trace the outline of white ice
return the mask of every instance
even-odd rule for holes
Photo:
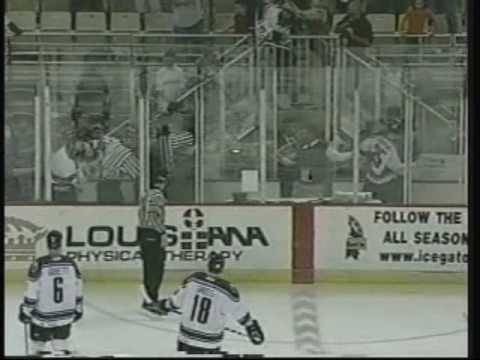
[[[253,315],[258,318],[266,335],[266,343],[256,347],[237,334],[228,334],[223,344],[223,349],[236,354],[262,354],[266,356],[310,356],[295,346],[292,304],[296,293],[306,291],[312,294],[317,307],[321,353],[312,356],[325,357],[415,356],[442,357],[467,357],[467,322],[463,315],[467,309],[467,292],[464,285],[426,285],[318,284],[314,285],[256,284],[236,284]],[[148,318],[140,309],[140,296],[137,284],[132,282],[119,283],[87,282],[85,286],[85,316],[74,326],[72,338],[77,353],[88,356],[117,355],[156,357],[185,356],[175,351],[179,315],[172,314],[164,318]],[[19,282],[6,283],[5,316],[5,337],[6,355],[24,355],[24,326],[17,320],[18,306],[23,296],[24,284]],[[167,295],[174,290],[175,284],[169,283],[161,288],[162,295]],[[229,327],[243,330],[232,322]]]

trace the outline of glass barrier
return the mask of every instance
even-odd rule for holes
[[[452,82],[454,90],[447,86],[450,92],[446,98],[441,97],[441,87],[436,79],[429,80],[426,76],[432,74],[432,68],[426,71],[427,75],[418,73],[414,80],[437,94],[436,105],[447,106],[448,98],[452,98],[451,90],[457,94],[453,101],[458,105],[458,111],[452,110],[448,117],[436,109],[426,96],[408,81],[404,81],[405,66],[397,67],[391,63],[389,67],[361,57],[358,53],[347,49],[344,53],[341,81],[342,85],[340,102],[341,106],[337,139],[330,148],[330,159],[337,167],[340,162],[351,172],[351,177],[343,176],[342,170],[337,168],[334,172],[334,192],[340,191],[344,197],[352,196],[357,201],[369,201],[370,197],[377,201],[389,204],[466,204],[466,196],[465,137],[466,133],[465,93]],[[442,69],[455,78],[455,67]],[[344,146],[348,150],[338,151],[340,145]]]
[[[40,78],[38,65],[20,65],[16,64],[6,66],[5,87],[5,137],[4,141],[5,161],[5,202],[28,202],[40,200],[41,193],[40,184],[41,165],[40,160],[40,137],[41,133],[40,124],[41,111],[39,91]]]
[[[416,204],[466,204],[466,148],[467,138],[465,66],[447,54],[442,59],[431,46],[422,50],[433,62],[411,61],[420,57],[391,46],[380,49],[339,49],[334,40],[317,37],[294,37],[290,49],[264,44],[255,49],[249,36],[224,39],[201,38],[216,45],[208,48],[185,37],[177,43],[170,35],[158,43],[147,43],[156,37],[139,37],[130,45],[112,42],[108,47],[84,41],[70,44],[43,44],[18,58],[13,52],[14,61],[7,72],[6,132],[7,156],[6,169],[7,201],[44,201],[59,203],[135,204],[142,193],[162,176],[168,178],[167,197],[171,203],[208,203],[251,200],[314,199]]]
[[[80,63],[62,61],[46,63],[44,69],[46,77],[45,94],[45,116],[44,123],[46,134],[45,185],[45,200],[56,202],[84,202],[104,204],[124,204],[135,203],[138,196],[138,181],[140,168],[137,148],[138,138],[132,137],[131,130],[137,121],[136,110],[136,88],[131,73],[134,69],[128,63],[124,64],[119,61],[111,63],[95,59],[104,56],[101,49],[90,49],[86,60]],[[59,56],[69,56],[61,52]]]

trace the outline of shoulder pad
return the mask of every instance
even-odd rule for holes
[[[214,283],[219,287],[226,291],[235,301],[239,301],[240,300],[240,296],[238,290],[226,280],[221,278],[215,278],[215,279]]]
[[[196,278],[196,279],[200,279],[205,280],[206,274],[202,272],[195,272],[184,279],[183,284],[184,285],[185,285]]]
[[[81,278],[81,274],[77,264],[74,260],[66,255],[62,255],[62,261],[72,264],[72,265],[75,270],[76,276],[79,280]]]

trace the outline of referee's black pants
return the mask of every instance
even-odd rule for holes
[[[161,244],[162,234],[154,229],[142,227],[137,227],[137,238],[140,246],[143,265],[143,283],[148,296],[154,301],[158,301],[158,292],[164,276],[165,258],[166,253]]]

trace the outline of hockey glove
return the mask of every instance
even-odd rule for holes
[[[263,343],[265,339],[264,334],[260,326],[257,321],[258,320],[252,320],[249,325],[246,326],[246,331],[251,341],[254,345],[259,345]]]
[[[74,318],[74,322],[76,322],[80,320],[83,316],[83,312],[81,312],[75,311]]]
[[[20,322],[24,324],[28,324],[31,322],[31,318],[30,315],[26,313],[25,308],[23,304],[21,304],[19,308],[19,315],[18,317]]]

